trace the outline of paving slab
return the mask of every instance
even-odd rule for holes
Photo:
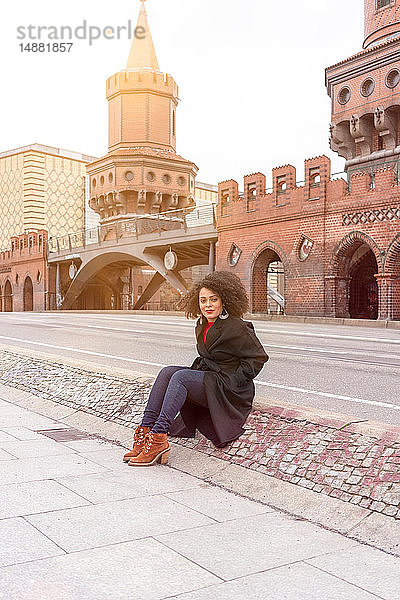
[[[383,548],[388,552],[400,555],[400,520],[389,519],[384,515],[376,513],[372,513],[366,518],[350,531],[350,535],[355,538],[363,541],[376,547]]]
[[[171,469],[166,469],[161,466],[157,465],[150,469],[135,469],[126,466],[116,471],[107,471],[90,475],[62,478],[56,479],[63,485],[93,503],[102,503],[114,500],[120,500],[172,492],[186,489],[189,493],[195,493],[193,488],[198,488],[203,482],[198,479]]]
[[[170,464],[175,468],[188,473],[192,473],[203,479],[215,476],[228,467],[228,463],[222,460],[191,449],[174,443],[171,443],[172,449],[170,455]]]
[[[203,483],[195,490],[191,489],[165,494],[170,498],[188,507],[198,511],[220,522],[271,512],[275,510],[264,505],[247,499],[208,484]]]
[[[26,427],[13,426],[11,427],[3,427],[1,430],[10,435],[14,438],[20,440],[33,440],[42,439],[42,436],[35,431]]]
[[[399,559],[367,546],[355,546],[355,547],[317,557],[307,560],[308,563],[321,569],[331,574],[342,578],[355,584],[385,600],[399,600],[400,594]]]
[[[229,582],[213,585],[203,589],[175,596],[176,600],[309,600],[376,600],[377,596],[339,578],[300,562],[280,567],[245,577]]]
[[[182,531],[154,537],[166,545],[225,580],[229,580],[318,555],[353,547],[356,543],[336,533],[329,532],[309,523],[299,521],[274,513],[267,514],[235,520],[199,528],[195,531]]]
[[[112,449],[116,447],[107,442],[99,439],[83,439],[79,440],[65,442],[60,442],[60,444],[73,450],[80,453],[93,452],[100,451],[108,449]],[[120,456],[124,452],[119,448]]]
[[[55,425],[55,421],[35,413],[31,413],[25,410],[18,414],[7,412],[3,414],[0,410],[0,428],[3,429],[8,426],[18,426],[27,427],[33,429],[50,428]]]
[[[1,442],[14,441],[15,441],[15,437],[14,437],[5,431],[4,430],[0,430],[0,445],[1,443]]]
[[[21,516],[50,511],[81,506],[90,504],[89,502],[70,490],[55,481],[45,480],[0,486],[0,519]]]
[[[125,450],[119,447],[110,444],[102,450],[93,451],[85,452],[80,452],[80,456],[102,466],[110,469],[125,470],[128,468],[131,470],[133,467],[128,467],[126,463],[123,462],[123,455],[125,454]]]
[[[16,457],[3,449],[0,448],[0,461],[3,461],[16,460]]]
[[[56,477],[62,477],[87,474],[91,473],[104,472],[106,469],[100,465],[84,458],[76,454],[69,454],[62,457],[62,460],[56,460],[51,456],[40,457],[30,460],[13,460],[2,463],[0,471],[0,485],[47,479],[52,479]]]
[[[146,600],[159,600],[218,582],[218,578],[152,539],[147,539],[98,549],[84,551],[61,557],[43,560],[24,565],[23,572],[20,566],[4,568],[0,573],[0,600],[7,600],[127,600],[128,598]]]
[[[52,556],[63,555],[64,551],[34,528],[22,518],[9,518],[11,519],[0,520],[0,567],[17,564],[23,562],[41,559]],[[0,598],[11,600],[18,596],[7,596],[3,595],[3,576],[4,570],[0,568]],[[21,578],[21,567],[18,567],[20,574]]]
[[[363,519],[370,514],[369,510],[347,503],[335,498],[329,497],[275,478],[234,464],[228,464],[225,469],[220,469],[205,479],[215,484],[265,503],[278,509],[283,510],[340,532],[346,533]]]
[[[1,448],[13,456],[22,459],[27,459],[32,460],[39,457],[48,456],[64,455],[69,454],[74,454],[74,450],[56,442],[51,439],[42,437],[38,439],[26,441],[2,442],[1,444]]]
[[[94,433],[112,440],[125,439],[133,440],[133,428],[127,428],[126,426],[108,421],[98,416],[80,410],[62,419],[66,424],[76,427],[82,431],[90,433]]]
[[[198,527],[214,523],[212,519],[179,504],[161,495],[142,498],[138,498],[40,514],[26,517],[27,521],[68,552],[72,552],[80,550],[139,539],[144,537]]]

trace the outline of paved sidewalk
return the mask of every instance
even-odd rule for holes
[[[245,433],[236,441],[223,449],[217,449],[202,436],[190,440],[174,439],[175,443],[198,452],[273,478],[342,502],[357,506],[359,515],[370,515],[369,524],[375,524],[376,529],[388,528],[387,517],[393,520],[390,527],[399,531],[396,550],[400,550],[400,428],[368,421],[360,422],[350,416],[305,409],[300,406],[275,406],[258,398],[245,426]],[[139,425],[154,379],[128,371],[102,368],[98,373],[95,365],[65,357],[49,356],[32,350],[15,352],[0,346],[0,385],[11,386],[75,410],[81,410],[121,426],[131,428]],[[367,531],[364,541],[371,540]],[[395,551],[396,542],[390,548]]]
[[[182,600],[339,600],[400,599],[400,559],[308,522],[284,514],[264,504],[236,495],[174,468],[174,449],[171,454],[170,465],[139,469],[131,468],[121,462],[123,450],[111,443],[80,433],[78,423],[73,430],[66,416],[72,412],[64,406],[65,417],[50,418],[39,411],[18,406],[17,391],[1,387],[0,399],[0,600],[122,600],[178,598]]]

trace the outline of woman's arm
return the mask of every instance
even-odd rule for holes
[[[260,341],[256,335],[253,328],[251,328],[243,322],[245,329],[242,329],[240,337],[240,342],[237,346],[237,355],[240,362],[235,374],[239,386],[243,386],[256,377],[262,369],[264,364],[269,360],[269,357]]]

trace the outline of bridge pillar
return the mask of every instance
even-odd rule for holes
[[[157,292],[159,288],[166,279],[158,272],[156,272],[149,283],[146,288],[143,292],[140,297],[134,305],[132,310],[138,310],[142,308],[153,296]]]
[[[209,273],[213,273],[215,269],[215,242],[211,241],[209,245],[209,260],[208,265],[209,269]]]
[[[60,263],[57,263],[56,266],[56,309],[60,309],[62,302],[61,290],[60,269]]]

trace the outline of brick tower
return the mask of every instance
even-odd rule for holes
[[[137,26],[137,34],[133,39],[126,68],[108,79],[106,86],[106,94],[109,105],[109,150],[106,156],[88,165],[87,171],[90,178],[90,207],[100,215],[101,223],[123,221],[139,214],[157,213],[194,206],[195,177],[198,169],[195,164],[176,154],[176,111],[178,103],[178,87],[172,76],[160,71],[144,4],[145,0],[141,0],[141,5]]]
[[[400,75],[400,0],[365,0],[365,36],[363,48],[361,52],[326,69],[326,82],[328,93],[332,100],[332,116],[330,128],[331,135],[330,144],[332,149],[346,159],[346,170],[352,171],[367,170],[373,175],[376,166],[392,162],[397,164],[400,153],[399,139]]]

